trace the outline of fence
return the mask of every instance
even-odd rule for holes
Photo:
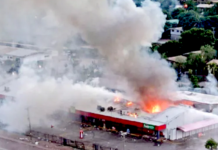
[[[54,135],[47,134],[36,131],[31,131],[31,133],[27,133],[26,135],[35,138],[46,141],[53,143],[59,144],[64,146],[68,146],[74,148],[76,148],[82,150],[119,150],[116,148],[106,147],[101,145],[85,141],[83,142],[72,140],[61,137]]]

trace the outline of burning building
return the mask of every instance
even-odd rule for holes
[[[129,129],[131,133],[137,134],[142,137],[149,136],[156,139],[162,137],[172,140],[180,139],[189,136],[203,132],[208,130],[213,129],[218,127],[218,121],[214,118],[218,117],[215,115],[197,110],[194,106],[201,102],[187,97],[186,97],[180,93],[180,99],[175,102],[168,100],[153,100],[143,104],[138,103],[130,101],[117,97],[112,101],[108,102],[107,104],[103,103],[98,108],[94,106],[90,107],[80,106],[74,108],[76,114],[80,116],[82,122],[85,123],[91,124],[95,126],[101,127],[105,126],[108,130],[114,128],[118,131],[125,131]],[[210,104],[205,101],[205,105]],[[205,97],[211,95],[204,95]],[[218,104],[218,101],[215,103]],[[218,97],[215,98],[218,99]]]

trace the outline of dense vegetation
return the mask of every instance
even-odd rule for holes
[[[181,35],[179,40],[171,40],[163,44],[154,43],[151,48],[153,51],[157,51],[166,59],[170,57],[175,56],[183,55],[187,53],[190,54],[185,55],[186,60],[173,62],[172,66],[178,71],[178,77],[181,73],[188,72],[189,77],[195,87],[198,87],[198,82],[202,80],[202,76],[206,76],[209,72],[213,73],[218,78],[218,65],[210,61],[217,58],[218,44],[218,40],[215,38],[218,38],[218,3],[214,4],[213,8],[198,9],[197,5],[194,1],[190,0],[186,1],[180,1],[182,6],[187,6],[182,8],[173,9],[171,8],[175,8],[175,3],[172,1],[156,0],[153,1],[159,1],[163,12],[166,16],[166,22],[164,27],[164,31],[165,31],[162,35],[162,39],[170,39],[170,28],[177,27],[182,27],[183,31]],[[139,4],[136,6],[139,6],[141,0],[135,0]],[[200,53],[190,53],[193,51],[200,51]]]

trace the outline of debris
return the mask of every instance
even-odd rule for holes
[[[38,145],[39,142],[35,142],[35,145]]]
[[[28,138],[18,138],[22,141],[25,141],[23,140],[28,141],[29,141]]]

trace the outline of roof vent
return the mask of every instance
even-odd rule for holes
[[[101,106],[97,106],[97,110],[98,110],[102,112],[106,111],[105,110],[105,108]]]
[[[111,106],[107,108],[107,110],[112,112],[113,111],[117,108],[114,108]]]

